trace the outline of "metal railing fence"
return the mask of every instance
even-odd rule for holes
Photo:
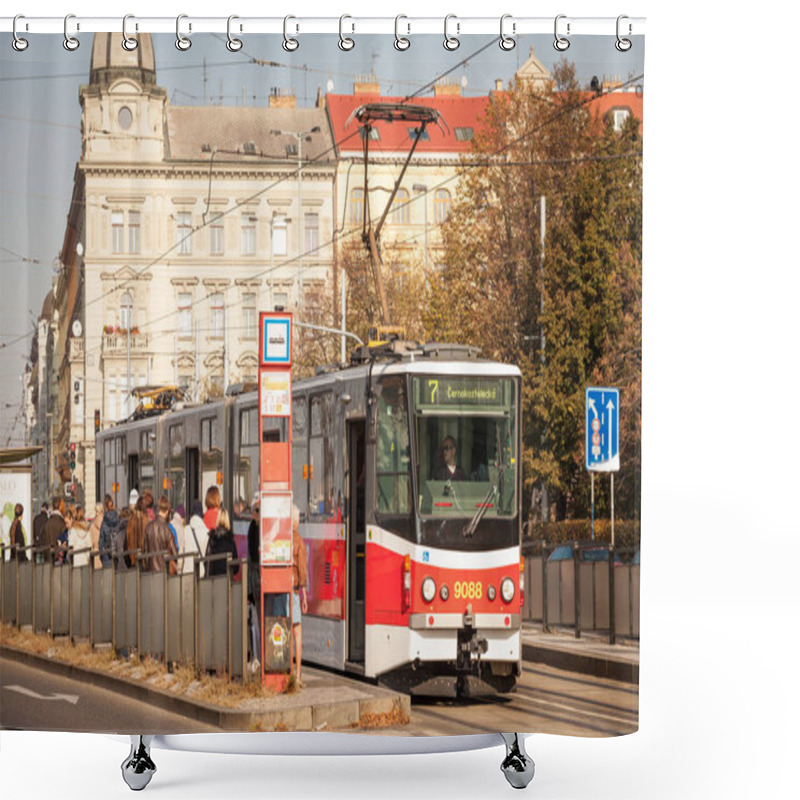
[[[638,549],[628,548],[612,548],[608,543],[571,541],[552,544],[542,541],[523,543],[525,596],[522,617],[523,621],[540,622],[544,631],[557,627],[569,627],[574,629],[575,637],[580,638],[582,632],[595,632],[607,635],[612,644],[618,637],[639,638],[639,608],[640,564],[631,562]],[[571,548],[568,557],[551,560],[556,548]]]
[[[213,671],[248,681],[247,560],[231,559],[228,553],[203,558],[194,553],[172,556],[131,550],[114,556],[110,568],[94,569],[94,557],[112,551],[80,550],[54,550],[33,547],[15,548],[0,546],[0,620],[19,628],[28,627],[34,632],[89,641],[92,646],[111,645],[115,652],[135,652],[141,656],[149,655],[167,663],[191,666],[198,672]],[[225,573],[201,578],[201,565],[225,559]],[[166,565],[163,571],[143,570],[144,556],[161,555]],[[15,557],[7,560],[7,551],[26,552],[25,562]],[[191,572],[180,569],[184,558],[193,558]],[[88,555],[88,563],[75,564],[76,556]],[[171,574],[170,564],[177,564],[176,574]]]

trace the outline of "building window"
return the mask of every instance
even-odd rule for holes
[[[131,294],[126,291],[122,296],[120,303],[120,325],[123,330],[130,330],[133,326],[133,300]]]
[[[286,309],[288,306],[288,293],[285,291],[275,291],[273,298],[273,309]]]
[[[178,212],[177,217],[177,241],[178,245],[177,249],[179,254],[191,254],[191,237],[192,231],[191,216],[191,212]]]
[[[191,337],[192,333],[192,297],[191,293],[185,292],[178,293],[178,335],[182,337]]]
[[[441,224],[446,220],[449,215],[451,202],[451,196],[449,191],[445,189],[437,189],[434,198],[434,220],[435,224]]]
[[[210,336],[216,338],[222,338],[224,334],[225,314],[224,300],[222,292],[217,292],[211,295],[210,302]]]
[[[242,215],[241,232],[241,254],[244,256],[250,256],[255,255],[256,249],[256,216],[249,214]]]
[[[257,331],[256,293],[243,293],[243,336],[246,338],[255,338]]]
[[[119,125],[122,130],[127,130],[130,128],[133,121],[133,115],[131,111],[127,106],[124,106],[119,109],[118,116],[118,121]]]
[[[134,254],[140,253],[140,212],[136,211],[130,211],[128,215],[128,225],[129,253]]]
[[[273,218],[272,235],[273,255],[280,256],[285,256],[287,253],[287,243],[288,239],[287,232],[287,223],[285,215],[277,215]]]
[[[419,136],[419,141],[429,141],[430,137],[428,131],[423,129],[420,134],[420,129],[416,128],[408,128],[408,133],[409,137],[412,142],[416,140]]]
[[[391,214],[390,220],[392,224],[399,225],[407,225],[409,222],[409,194],[407,190],[402,188],[398,190],[392,203]]]
[[[124,253],[124,215],[122,211],[116,211],[111,214],[112,230],[112,253]]]
[[[355,188],[351,190],[350,197],[350,224],[362,224],[364,220],[364,192],[363,188]]]
[[[316,252],[319,246],[319,215],[316,213],[305,213],[304,218],[305,248],[305,253],[312,254]]]
[[[211,221],[209,228],[210,240],[209,249],[211,255],[224,255],[224,222],[222,217],[219,215]]]
[[[474,132],[472,127],[456,127],[455,130],[456,141],[471,141],[474,136]]]
[[[615,132],[620,132],[623,130],[630,115],[630,109],[626,108],[615,108],[610,112],[612,118],[613,128]]]

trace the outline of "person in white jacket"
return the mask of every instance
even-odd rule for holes
[[[203,519],[203,506],[198,498],[192,504],[189,522],[184,531],[184,553],[197,553],[201,558],[205,555],[209,533]],[[183,560],[183,572],[191,572],[194,567],[194,559],[186,556]],[[205,573],[203,569],[201,576]]]

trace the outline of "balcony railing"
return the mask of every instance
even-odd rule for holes
[[[103,352],[111,354],[125,353],[127,348],[128,334],[124,333],[103,334]],[[148,350],[148,334],[136,333],[138,334],[130,334],[130,348],[131,352],[140,351]]]

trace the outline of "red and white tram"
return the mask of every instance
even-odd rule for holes
[[[263,419],[263,441],[291,441],[292,488],[308,556],[308,613],[303,620],[303,660],[375,678],[413,693],[477,693],[512,690],[521,667],[520,612],[522,605],[520,423],[521,373],[516,367],[480,359],[475,349],[457,345],[418,345],[398,340],[376,349],[362,348],[349,367],[329,370],[293,383],[291,438],[284,419]],[[202,499],[209,484],[220,484],[225,504],[233,511],[239,551],[245,558],[250,499],[259,486],[258,395],[252,391],[201,405],[177,407],[155,418],[119,424],[97,435],[98,497],[116,488],[116,504],[126,502],[130,487],[168,493],[173,506]],[[445,463],[444,442],[455,449],[456,468]]]

